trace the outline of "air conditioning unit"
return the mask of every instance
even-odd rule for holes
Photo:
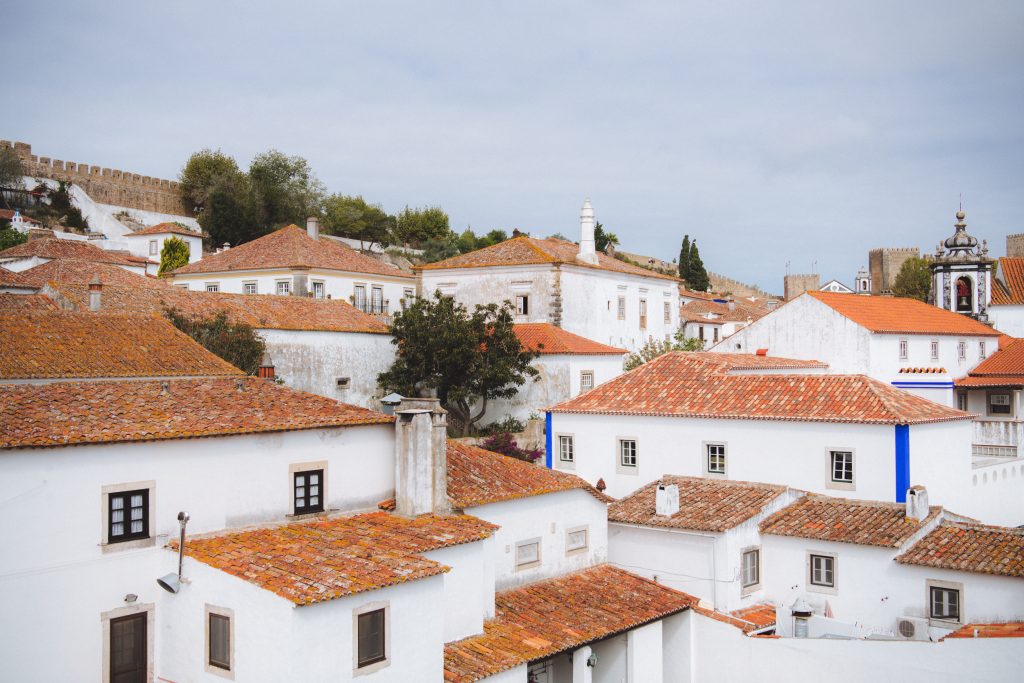
[[[913,641],[930,641],[928,630],[929,626],[927,619],[916,617],[899,617],[896,623],[896,635],[902,639]]]

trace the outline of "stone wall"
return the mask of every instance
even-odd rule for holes
[[[1024,234],[1014,234],[1006,236],[1006,256],[1016,258],[1024,257]]]
[[[784,292],[785,300],[789,301],[802,294],[809,291],[817,291],[820,286],[820,274],[791,274],[784,276]]]
[[[895,280],[902,266],[908,259],[919,257],[921,252],[915,246],[906,248],[880,248],[869,251],[869,269],[871,277],[872,295],[891,294]]]
[[[34,177],[68,181],[80,187],[96,202],[129,208],[191,217],[195,214],[183,203],[178,182],[113,169],[34,155],[30,144],[0,140],[0,146],[13,147],[25,164],[27,175]]]
[[[746,284],[734,279],[712,272],[708,272],[709,280],[711,284],[711,291],[718,293],[730,293],[737,298],[745,298],[754,297],[762,299],[778,298],[774,295],[766,292],[755,286]]]

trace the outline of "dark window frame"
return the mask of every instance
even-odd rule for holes
[[[962,602],[960,589],[933,585],[929,587],[929,615],[931,619],[955,622],[960,622],[961,614],[961,606]],[[942,615],[936,614],[935,606],[936,602],[935,598],[937,592],[955,594],[956,597],[954,606],[955,610],[955,614]]]
[[[107,540],[109,544],[146,539],[150,538],[149,488],[128,491],[107,493],[107,504],[108,508],[107,525]],[[131,504],[131,498],[135,495],[142,495],[142,532],[131,533],[131,512],[133,508]],[[123,533],[115,535],[114,530],[114,520],[115,512],[122,512],[122,517]],[[122,499],[122,507],[116,510],[114,504],[115,499]]]
[[[325,470],[321,468],[293,472],[292,480],[292,497],[293,513],[296,515],[313,514],[325,511],[324,498],[324,476]],[[319,503],[311,506],[308,502],[310,496],[309,489],[309,477],[312,475],[319,475],[317,486],[319,487],[317,495]],[[297,481],[300,476],[304,477],[304,482],[302,486],[304,492],[301,498],[298,494],[299,485]],[[304,505],[299,505],[300,498],[306,501]]]
[[[209,639],[208,648],[208,665],[227,671],[231,671],[231,617],[226,615],[213,612],[208,612],[208,634]],[[227,654],[227,661],[216,661],[214,657],[214,637],[215,633],[214,624],[215,619],[222,620],[226,625],[226,634],[227,642],[224,648]]]
[[[387,615],[385,607],[357,614],[357,653],[357,669],[364,668],[383,661],[387,660]],[[379,653],[364,658],[362,653],[364,638],[363,632],[364,626],[364,620],[369,620],[377,615],[380,617],[379,637]],[[367,638],[376,635],[368,632]]]

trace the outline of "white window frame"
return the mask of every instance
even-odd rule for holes
[[[568,469],[575,469],[575,464],[574,435],[570,434],[557,434],[556,439],[558,446],[558,462],[560,467]],[[566,445],[568,445],[568,452],[569,458],[566,460]]]
[[[328,503],[329,460],[320,460],[288,464],[288,477],[286,491],[288,498],[287,508],[289,511],[286,517],[294,519],[303,519],[327,515],[330,510]],[[296,516],[295,509],[294,481],[296,473],[321,469],[323,473],[321,484],[320,495],[323,502],[323,511],[304,513]]]
[[[833,552],[827,552],[815,550],[808,550],[806,554],[806,584],[808,592],[813,592],[833,595],[837,594],[838,588],[838,555]],[[832,585],[827,585],[814,583],[814,557],[825,558],[831,560],[832,581]]]
[[[595,374],[593,370],[580,370],[580,394],[585,393],[593,389],[595,385]],[[590,381],[588,386],[584,379],[589,377]]]
[[[838,490],[856,491],[857,478],[857,461],[856,450],[851,447],[827,447],[825,450],[826,472],[826,488]],[[852,481],[848,482],[834,480],[834,472],[833,453],[850,453],[850,465]]]
[[[638,438],[629,436],[616,437],[616,470],[618,474],[638,475],[639,467],[639,455]],[[624,444],[630,442],[633,444],[632,455],[633,464],[625,464],[624,453]]]
[[[326,299],[326,285],[324,280],[313,280],[311,283],[311,292],[314,299]]]
[[[352,609],[352,676],[362,676],[374,673],[391,665],[390,649],[391,643],[390,627],[391,623],[390,600],[369,602]],[[359,656],[359,615],[384,609],[384,659],[380,661],[362,667],[358,666]]]
[[[243,293],[249,295],[253,295],[258,294],[258,281],[243,281]]]
[[[292,283],[290,279],[280,279],[275,281],[275,295],[282,296],[291,296],[291,285]]]
[[[231,680],[235,678],[234,672],[236,668],[235,659],[235,621],[233,609],[206,604],[204,611],[204,671]],[[229,669],[224,669],[210,663],[210,647],[211,643],[210,618],[211,614],[227,618],[229,625]]]
[[[979,340],[979,360],[984,360],[986,357],[986,344],[984,340]]]
[[[529,294],[515,294],[515,303],[516,315],[523,316],[529,316],[529,298],[530,300]]]
[[[626,320],[626,295],[618,295],[617,304],[617,320]]]
[[[907,339],[899,339],[899,360],[907,360],[909,355],[908,351],[909,345]]]
[[[589,528],[586,524],[566,529],[565,541],[566,555],[569,556],[585,553],[589,550]],[[582,533],[584,538],[583,545],[574,547],[570,546],[570,538],[575,534]]]
[[[516,571],[522,571],[540,566],[542,562],[542,541],[541,537],[536,537],[516,542],[515,547],[515,554],[513,558]],[[520,562],[520,549],[531,545],[536,545],[536,559],[524,562]]]
[[[714,478],[728,478],[728,444],[724,441],[703,441],[702,446],[704,465],[704,472],[706,476]],[[719,447],[722,449],[721,457],[722,467],[721,471],[713,470],[711,466],[711,449]]]
[[[158,240],[149,240],[149,256],[155,256],[159,254],[158,245]]]
[[[931,360],[939,360],[939,340],[932,340],[930,343],[930,356]]]
[[[149,480],[101,486],[101,540],[100,544],[103,553],[116,552],[155,546],[156,539],[155,526],[156,503],[155,480]],[[123,493],[137,490],[146,490],[148,494],[148,502],[147,519],[149,526],[149,537],[131,540],[111,543],[109,539],[109,519],[110,511],[109,494]]]
[[[215,293],[220,291],[220,282],[205,282],[204,287],[205,291],[211,293]]]
[[[663,301],[664,315],[664,324],[671,324],[672,320],[672,306],[671,301]]]
[[[926,614],[929,620],[929,625],[942,628],[956,628],[964,623],[965,611],[965,597],[964,584],[960,582],[953,582],[941,580],[929,579],[926,582]],[[939,618],[932,616],[932,590],[933,588],[958,592],[958,617],[955,619]]]
[[[371,311],[375,314],[381,314],[385,313],[385,304],[383,286],[377,285],[371,285],[370,292],[370,299],[368,303]]]
[[[762,582],[763,564],[761,561],[761,546],[754,545],[745,547],[741,550],[740,557],[739,577],[741,588],[741,595],[747,595],[761,589]],[[749,584],[746,583],[746,558],[750,553],[754,553],[756,573],[756,581]]]

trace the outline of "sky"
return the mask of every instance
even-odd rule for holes
[[[829,2],[440,0],[405,2],[232,2],[18,2],[2,0],[4,72],[0,111],[0,139],[29,141],[35,154],[174,179],[191,152],[217,147],[247,166],[253,155],[271,148],[306,158],[329,191],[360,195],[394,213],[409,206],[441,205],[456,230],[522,229],[540,237],[557,232],[578,239],[580,204],[590,196],[599,221],[619,236],[621,249],[672,259],[685,233],[696,238],[707,269],[781,293],[783,274],[814,272],[850,284],[872,247],[917,246],[928,252],[951,233],[961,195],[969,231],[1002,256],[1007,235],[1024,230],[1024,2],[1014,1]]]

